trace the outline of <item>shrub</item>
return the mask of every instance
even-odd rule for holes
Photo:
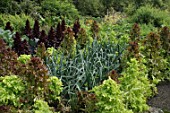
[[[55,35],[56,37],[55,32],[52,26],[48,34],[48,40],[47,47],[55,47],[56,49],[56,38]]]
[[[25,90],[25,86],[23,82],[20,78],[15,75],[12,75],[8,76],[0,77],[0,105],[11,105],[17,107],[19,107],[23,104],[19,101],[21,100]]]
[[[123,76],[119,78],[120,82],[120,88],[123,92],[125,101],[125,106],[126,104],[128,108],[133,110],[135,112],[142,112],[149,109],[148,105],[146,103],[146,99],[151,96],[152,96],[152,89],[151,91],[152,83],[151,85],[147,75],[147,70],[146,66],[142,63],[140,63],[134,58],[133,58],[127,63],[128,65],[128,67],[123,70],[122,74]]]
[[[1,63],[0,68],[0,76],[3,76],[11,74],[17,74],[17,71],[19,67],[19,64],[17,60],[18,56],[16,53],[6,46],[6,44],[0,37],[0,65]]]
[[[10,22],[12,27],[13,27],[15,31],[22,31],[24,29],[25,23],[27,19],[30,21],[30,25],[32,26],[34,21],[33,18],[27,15],[23,14],[17,15],[18,14],[13,15],[7,14],[0,14],[0,20],[2,23],[0,27],[5,27],[6,23],[9,22]]]
[[[92,90],[96,95],[97,100],[98,102],[96,103],[97,109],[96,113],[134,113],[130,110],[126,109],[126,107],[124,103],[123,104],[124,100],[122,95],[122,91],[120,91],[120,88],[118,84],[110,78],[109,79],[104,81],[102,85],[94,87]]]
[[[84,28],[80,28],[80,30],[78,34],[78,36],[76,40],[77,42],[77,46],[80,46],[81,50],[82,49],[87,45],[92,43],[93,42],[93,38],[89,36],[88,36],[87,32]]]
[[[25,104],[29,104],[29,105],[33,103],[34,99],[43,99],[48,90],[48,80],[49,76],[48,75],[48,71],[46,67],[43,63],[43,62],[40,58],[36,57],[31,57],[31,58],[27,63],[22,65],[18,70],[18,76],[20,76],[23,80],[26,85],[27,91],[26,89],[24,99]]]
[[[141,32],[141,36],[145,36],[151,32],[156,32],[157,30],[156,26],[155,28],[153,24],[140,24]]]
[[[20,55],[18,58],[18,61],[24,64],[25,64],[31,59],[31,55],[22,54],[24,55]]]
[[[20,35],[17,31],[14,38],[14,44],[12,49],[19,55],[24,54],[30,54],[30,47],[27,41],[26,40],[26,39],[22,41],[22,40]]]
[[[121,64],[122,68],[127,68],[127,61],[128,63],[131,59],[132,58],[136,58],[136,60],[140,62],[142,57],[142,55],[140,53],[140,43],[139,43],[141,40],[140,32],[141,32],[139,25],[135,23],[132,28],[129,36],[129,42],[126,52],[125,50],[122,57]]]
[[[65,30],[64,35],[65,35],[63,41],[61,43],[61,49],[63,50],[64,54],[70,56],[74,56],[76,53],[76,47],[77,41],[75,39],[73,30],[69,27]]]
[[[99,0],[95,0],[92,2],[89,0],[80,0],[76,3],[75,4],[76,8],[80,11],[82,15],[90,15],[95,17],[104,16],[105,12],[104,11],[104,7],[101,1]]]
[[[60,101],[60,96],[59,96],[62,91],[63,87],[62,89],[62,83],[57,77],[53,76],[52,76],[48,78],[48,84],[49,82],[48,86],[49,90],[49,94],[47,94],[47,98],[46,96],[48,102],[51,103],[57,101],[55,100]]]
[[[165,55],[164,56],[165,58],[169,56],[170,52],[170,29],[167,27],[163,27],[160,32],[159,35],[160,33],[160,40],[162,43],[161,42],[162,46],[162,47],[165,51]]]
[[[165,11],[161,10],[157,8],[154,8],[148,5],[144,6],[143,6],[136,10],[136,11],[132,17],[132,19],[131,17],[132,21],[137,23],[144,24],[150,24],[150,23],[154,25],[156,27],[161,27],[163,25],[169,25],[170,23],[170,18],[169,13],[168,13]]]
[[[96,95],[93,93],[89,91],[90,92],[86,91],[80,91],[82,92],[78,92],[76,97],[75,95],[75,101],[76,99],[77,103],[74,102],[75,106],[74,105],[71,109],[73,110],[71,111],[78,112],[93,113],[97,110],[97,108],[95,104],[96,104],[97,100]]]
[[[12,1],[13,0],[2,0],[1,2],[0,0],[0,4],[1,8],[0,6],[0,12],[3,13],[8,13],[9,11],[9,7]]]
[[[160,32],[159,35],[160,33],[160,39],[162,43],[163,52],[162,53],[163,58],[166,59],[166,66],[168,67],[164,67],[163,73],[164,71],[164,77],[165,79],[169,79],[170,81],[170,72],[169,74],[170,68],[170,56],[169,58],[170,54],[170,29],[167,27],[163,27]]]
[[[33,109],[34,113],[53,113],[51,109],[50,111],[50,108],[47,102],[46,102],[42,100],[36,100],[33,106],[34,108]]]
[[[91,27],[91,31],[93,35],[92,35],[94,39],[99,39],[101,37],[98,36],[100,29],[99,25],[98,25],[97,21],[94,21]]]
[[[15,3],[17,4],[14,4],[14,5],[18,4],[20,9],[20,10],[21,11],[16,14],[20,13],[18,14],[22,13],[26,13],[24,14],[29,15],[32,17],[38,18],[39,17],[39,13],[41,8],[39,4],[37,3],[36,2],[36,1],[24,0],[20,1]],[[37,1],[38,2],[39,2],[39,0]]]
[[[162,52],[163,51],[162,48],[161,43],[162,43],[160,39],[160,35],[159,35],[156,33],[151,32],[151,33],[148,34],[144,40],[142,53],[145,57],[146,61],[146,65],[148,69],[149,78],[152,80],[153,80],[154,83],[158,83],[158,81],[163,80],[164,80],[166,75],[163,74],[163,70],[167,68],[167,63],[166,59],[164,59]]]
[[[63,1],[61,0],[46,0],[42,2],[42,12],[45,17],[46,17],[50,16],[52,20],[52,16],[62,16],[70,18],[70,19],[77,18],[79,15],[77,10],[72,3],[68,2],[68,0]]]

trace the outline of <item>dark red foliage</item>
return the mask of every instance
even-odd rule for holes
[[[48,83],[47,79],[49,78],[48,73],[47,67],[44,65],[42,60],[38,57],[32,57],[30,61],[26,64],[21,67],[20,66],[20,70],[18,74],[26,83],[27,90],[26,90],[24,99],[25,103],[33,103],[33,102],[36,96],[38,98],[43,98],[48,89]]]
[[[47,47],[55,47],[56,42],[56,38],[55,33],[53,27],[51,27],[51,28],[48,35],[48,42]]]
[[[35,20],[34,26],[33,29],[33,36],[34,40],[35,38],[39,38],[40,34],[40,28],[38,20]]]
[[[30,38],[31,40],[32,36],[32,30],[31,29],[29,19],[28,21],[27,19],[26,24],[24,31],[24,34]]]
[[[148,34],[144,42],[145,45],[143,46],[147,46],[150,50],[148,51],[154,52],[158,51],[161,47],[161,45],[160,36],[156,33],[151,32],[151,33]]]
[[[113,80],[118,83],[120,83],[119,79],[118,81],[119,75],[116,71],[117,70],[111,70],[108,74],[109,77]]]
[[[76,20],[75,24],[74,22],[73,30],[75,34],[75,36],[74,34],[76,40],[78,37],[78,33],[80,30],[81,25],[80,24],[79,20],[80,19]]]
[[[77,92],[77,104],[76,102],[77,107],[76,105],[77,109],[74,109],[74,112],[79,113],[85,112],[84,111],[86,108],[87,107],[93,106],[93,109],[89,109],[92,110],[89,112],[95,112],[95,111],[97,107],[95,105],[97,101],[96,95],[94,93],[90,93],[85,91],[80,91],[82,92]]]
[[[98,38],[99,28],[100,30],[99,26],[96,21],[94,21],[91,27],[91,30],[93,34],[93,38],[94,38],[98,39],[99,37]]]
[[[5,105],[7,106],[3,105],[1,105],[0,108],[1,113],[10,113],[10,108],[11,110],[10,106]]]
[[[139,45],[137,41],[131,41],[133,42],[129,42],[128,52],[129,54],[128,55],[130,61],[130,58],[136,58],[139,62],[140,60],[139,49]]]
[[[61,23],[61,27],[62,31],[65,31],[66,29],[66,24],[64,18]]]
[[[5,28],[5,30],[10,30],[12,33],[13,29],[10,24],[10,22],[7,22]]]
[[[20,54],[30,54],[30,48],[28,43],[25,39],[24,42],[23,40],[21,44],[22,48],[21,46],[22,50]]]
[[[165,54],[164,57],[166,57],[170,55],[170,29],[167,27],[163,27],[160,32],[159,35],[160,33],[160,38],[162,45],[163,49],[165,50]]]
[[[18,65],[17,59],[18,57],[16,53],[6,46],[6,44],[2,39],[1,37],[0,39],[0,76],[4,76],[13,74],[17,74],[17,67],[18,69],[17,65]]]
[[[61,32],[63,32],[62,29],[61,25],[62,24],[58,23],[56,31],[56,36],[57,40],[59,40],[60,41],[63,33]]]
[[[44,43],[47,48],[48,41],[47,36],[44,29],[43,31],[42,29],[41,34],[39,38],[38,44],[43,43]]]
[[[21,42],[22,44],[21,38],[19,32],[16,32],[14,39],[14,43],[13,50],[17,53],[19,53],[21,49],[20,46],[21,48]]]
[[[138,43],[134,41],[135,42],[131,42],[129,43],[130,47],[128,50],[130,51],[128,52],[132,52],[139,53],[139,52],[138,48],[139,50]]]
[[[135,23],[132,28],[131,32],[130,33],[130,37],[131,41],[139,41],[140,39],[140,28],[138,24],[136,23]]]
[[[21,38],[20,35],[17,31],[14,38],[14,43],[13,50],[17,53],[19,54],[17,55],[26,54],[30,54],[29,46],[26,40],[22,41],[21,42]]]
[[[59,22],[56,29],[56,47],[60,47],[58,46],[60,45],[62,40],[63,40],[64,35],[64,31],[62,30],[62,26]]]

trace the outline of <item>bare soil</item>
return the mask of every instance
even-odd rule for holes
[[[148,101],[148,104],[149,106],[159,108],[165,111],[170,111],[170,82],[166,81],[161,83],[157,86],[158,92],[158,94],[156,95]]]

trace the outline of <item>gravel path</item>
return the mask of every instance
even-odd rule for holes
[[[153,107],[160,108],[160,109],[170,111],[170,82],[165,82],[163,83],[162,83],[157,86],[158,92],[158,94],[154,97],[148,101],[148,104]]]

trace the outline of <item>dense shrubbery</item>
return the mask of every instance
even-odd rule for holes
[[[127,109],[126,106],[126,104],[124,104],[124,100],[122,95],[122,91],[120,91],[120,86],[118,86],[118,84],[110,78],[109,79],[104,81],[102,85],[98,86],[93,88],[93,90],[96,95],[97,100],[98,102],[96,104],[97,110],[96,108],[96,113],[133,113],[132,111]]]
[[[77,10],[74,5],[68,2],[68,0],[63,1],[61,0],[54,0],[56,1],[52,0],[45,0],[44,2],[43,0],[41,7],[42,5],[42,12],[43,16],[62,16],[67,17],[71,19],[74,18],[78,18],[78,14],[79,15]]]
[[[140,7],[138,10],[137,8],[137,10],[132,17],[132,20],[137,23],[144,24],[152,24],[156,27],[161,27],[163,25],[169,25],[170,23],[169,24],[170,18],[169,13],[161,10],[157,8],[152,7],[147,5],[147,6]]]
[[[21,31],[25,28],[24,27],[26,20],[29,20],[30,21],[30,25],[33,26],[34,21],[32,17],[30,16],[25,15],[27,14],[23,14],[17,15],[18,14],[13,15],[7,14],[0,14],[0,27],[2,27],[6,26],[7,22],[10,22],[11,27],[12,25],[13,30],[17,31]]]

